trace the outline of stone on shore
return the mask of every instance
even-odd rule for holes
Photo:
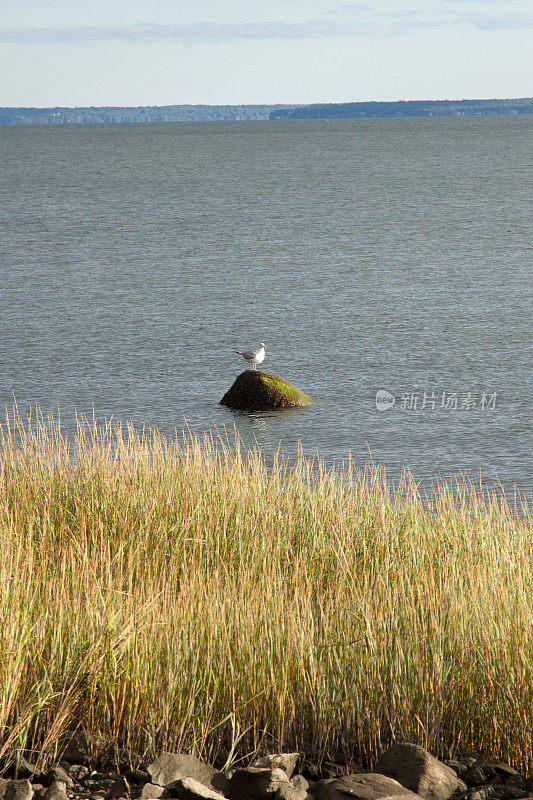
[[[140,797],[141,797],[141,800],[159,800],[161,799],[166,800],[170,797],[170,793],[165,787],[150,783],[147,783],[143,785]]]
[[[403,786],[419,795],[427,800],[447,800],[458,790],[466,790],[466,786],[453,769],[441,762],[422,747],[411,743],[392,745],[381,754],[376,764],[376,771],[395,779]]]
[[[46,786],[51,786],[53,783],[60,782],[64,783],[67,787],[72,788],[74,784],[72,777],[68,774],[66,770],[59,766],[55,766],[47,772],[43,779]]]
[[[75,764],[67,764],[67,762],[61,762],[62,767],[66,770],[72,779],[77,782],[81,782],[82,781],[89,776],[90,772],[89,768],[83,765]]]
[[[49,787],[45,789],[41,796],[41,800],[69,800],[68,796],[66,791],[67,785],[64,781],[59,781],[57,780],[50,783]]]
[[[238,410],[270,410],[308,406],[312,402],[310,397],[285,380],[279,377],[260,370],[246,370],[237,377],[233,384],[221,400],[220,404]]]
[[[292,786],[286,773],[280,768],[245,767],[236,769],[232,774],[225,792],[226,797],[230,800],[273,800],[279,791]]]
[[[196,756],[188,754],[163,753],[157,760],[147,767],[152,783],[163,787],[171,788],[174,782],[185,777],[192,778],[207,787],[214,788],[212,781],[218,775],[217,770],[201,761]]]
[[[165,753],[146,770],[129,768],[120,771],[92,772],[86,767],[62,761],[44,773],[17,755],[10,755],[2,761],[3,775],[0,779],[0,800],[439,800],[444,797],[442,786],[451,776],[445,770],[450,768],[458,785],[450,798],[450,785],[446,790],[446,800],[532,800],[533,778],[520,775],[512,766],[459,751],[444,765],[421,748],[414,745],[396,745],[383,753],[375,768],[382,772],[362,773],[351,758],[339,753],[331,754],[332,761],[321,760],[318,766],[305,758],[299,767],[305,775],[293,774],[299,759],[297,753],[276,753],[256,758],[250,767],[218,771],[191,755]],[[401,782],[382,773],[391,763],[400,763],[401,769],[396,768],[395,774],[401,774]],[[21,779],[19,772],[31,774],[31,780]],[[459,771],[467,780],[468,786],[458,776]],[[419,790],[416,794],[408,786],[416,785]]]
[[[291,784],[296,788],[304,792],[308,792],[310,785],[309,781],[301,775],[300,774],[291,776]]]
[[[357,773],[334,779],[329,779],[315,783],[310,790],[317,800],[346,800],[350,798],[354,800],[380,800],[380,798],[400,798],[400,800],[420,800],[419,796],[403,786],[397,781],[384,775],[375,773]]]
[[[224,795],[210,788],[204,784],[190,777],[184,777],[173,782],[172,787],[172,796],[178,798],[178,800],[225,800]]]
[[[305,790],[303,790],[291,784],[282,786],[278,788],[275,796],[275,800],[314,800],[314,797]]]
[[[298,752],[294,753],[272,754],[257,759],[250,765],[254,767],[267,768],[280,768],[291,778],[295,770],[300,754]]]
[[[20,780],[12,780],[8,782],[4,789],[4,800],[32,800],[34,793],[34,791],[29,780],[27,779]]]

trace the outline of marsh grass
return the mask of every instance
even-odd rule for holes
[[[333,472],[302,457],[290,467],[279,456],[268,470],[258,451],[245,452],[240,443],[216,434],[170,441],[158,434],[80,422],[77,437],[68,444],[55,420],[39,418],[24,424],[14,414],[0,430],[0,754],[27,751],[43,765],[57,756],[63,732],[80,724],[111,758],[134,752],[148,759],[163,748],[194,751],[206,760],[240,758],[265,746],[305,750],[318,758],[340,752],[371,767],[380,748],[394,740],[413,740],[441,755],[457,745],[504,759],[523,769],[533,748],[533,601],[531,515],[525,505],[517,515],[502,495],[485,496],[466,482],[460,487],[441,486],[428,498],[422,498],[409,475],[393,491],[380,470]]]

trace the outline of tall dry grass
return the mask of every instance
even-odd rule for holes
[[[23,424],[14,416],[0,429],[0,753],[29,751],[44,764],[56,755],[63,731],[80,724],[110,753],[136,752],[147,758],[163,748],[192,750],[207,759],[242,756],[265,744],[321,754],[342,752],[371,765],[381,747],[395,739],[413,740],[440,754],[456,745],[488,753],[524,768],[533,746],[533,548],[529,510],[516,514],[502,497],[484,497],[466,484],[455,491],[443,484],[431,498],[421,498],[409,477],[393,492],[378,469],[364,474],[331,472],[300,457],[291,469],[280,458],[267,470],[258,452],[244,453],[238,443],[213,436],[168,442],[163,436],[80,424],[77,437],[69,445],[52,419]]]

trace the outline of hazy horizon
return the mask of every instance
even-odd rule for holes
[[[429,97],[417,98],[407,97],[396,99],[377,100],[370,98],[359,100],[348,99],[340,100],[329,100],[319,99],[314,101],[303,103],[299,101],[287,102],[264,102],[256,100],[237,103],[230,102],[218,103],[188,103],[176,102],[161,104],[157,104],[149,102],[126,105],[121,103],[91,104],[90,106],[83,104],[76,104],[68,106],[59,104],[36,106],[2,106],[6,108],[70,108],[74,109],[91,108],[127,108],[187,106],[223,107],[282,106],[297,106],[343,104],[347,103],[412,102],[420,101],[425,102],[492,100],[512,100],[527,99],[532,95],[521,97],[458,97]]]

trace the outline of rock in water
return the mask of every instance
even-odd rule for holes
[[[237,410],[267,410],[307,406],[311,404],[311,398],[291,384],[277,376],[258,370],[247,370],[238,376],[233,384],[219,403]]]

